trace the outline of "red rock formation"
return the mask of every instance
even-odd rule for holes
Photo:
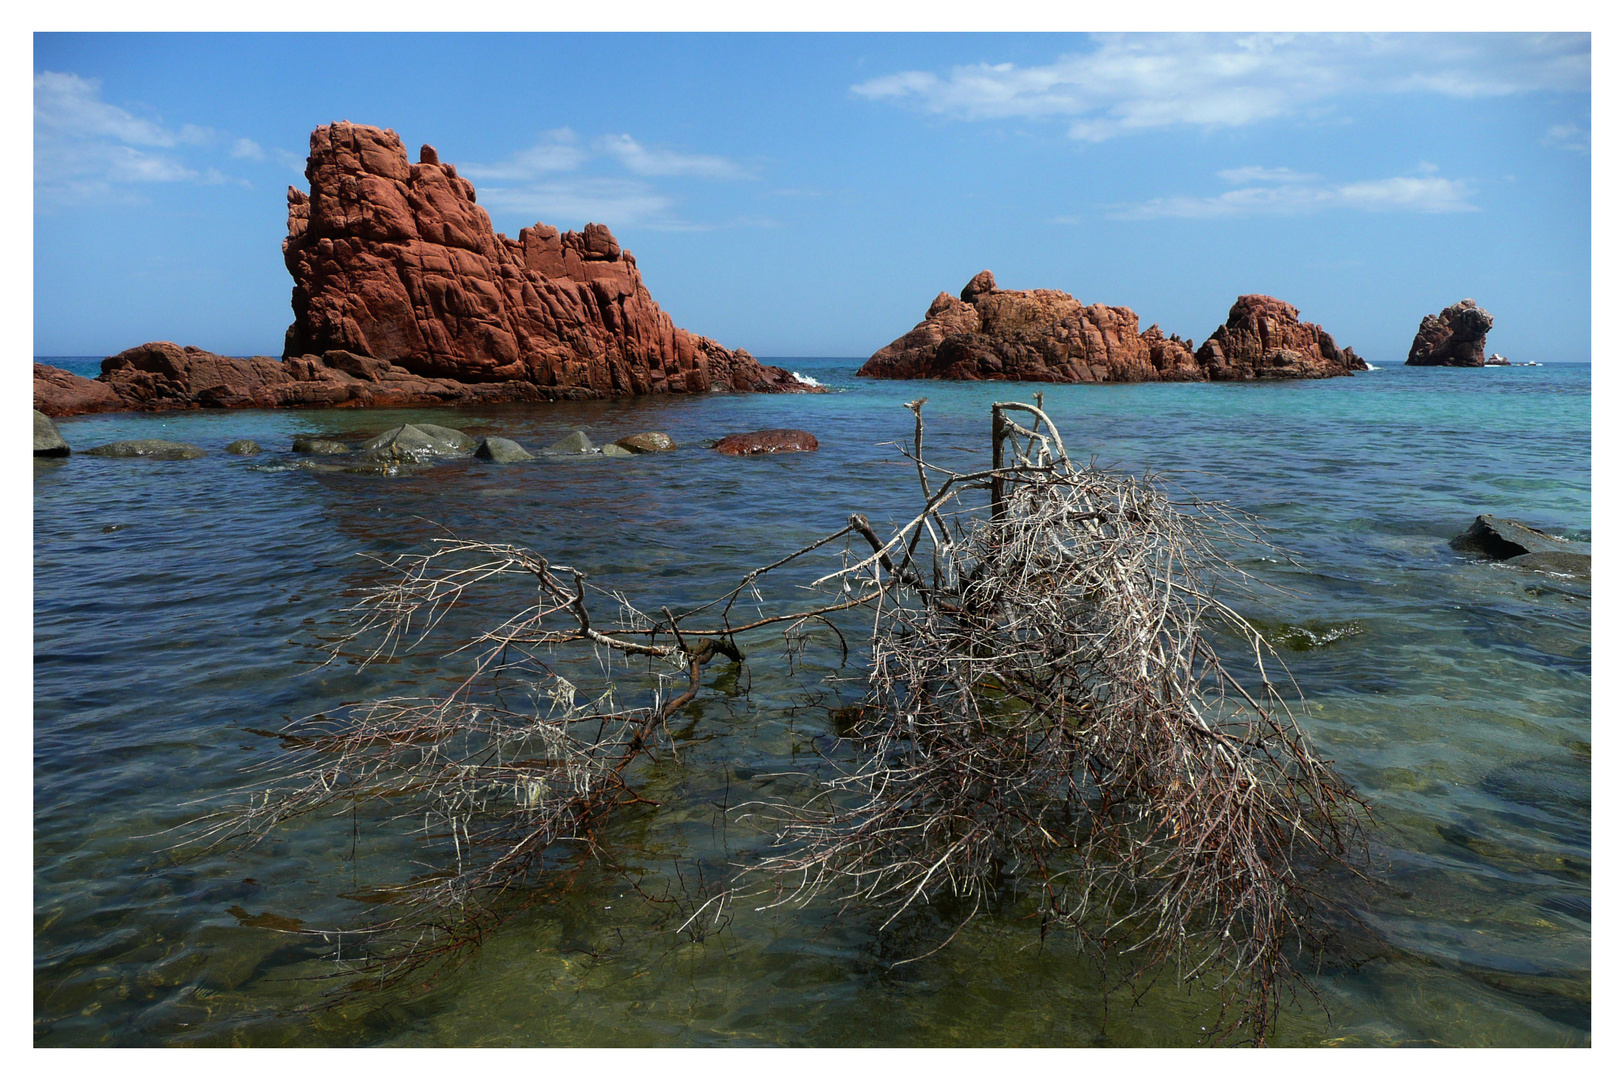
[[[959,300],[942,291],[932,303],[922,324],[873,355],[857,374],[882,378],[1000,379],[1068,383],[1199,379],[1190,344],[1161,333],[1156,325],[1139,333],[1137,316],[1129,308],[1084,304],[1057,290],[999,290],[989,270],[980,272],[963,288]]]
[[[318,128],[311,137],[308,196],[290,188],[285,261],[295,283],[284,357],[343,351],[393,364],[414,375],[471,383],[519,381],[533,384],[547,397],[593,397],[670,392],[799,390],[804,388],[783,369],[762,367],[749,355],[679,329],[649,296],[632,255],[599,223],[566,234],[540,223],[522,230],[515,241],[495,232],[470,183],[426,145],[417,164],[410,163],[399,138],[392,132],[344,122]]]
[[[1345,375],[1368,367],[1350,348],[1340,349],[1326,331],[1316,324],[1299,322],[1297,308],[1271,296],[1253,294],[1240,296],[1230,310],[1227,321],[1199,348],[1195,358],[1207,378],[1213,381],[1243,381],[1261,379],[1320,378]]]
[[[310,195],[291,189],[284,259],[294,279],[293,316],[283,357],[232,358],[166,342],[147,343],[106,359],[97,381],[36,364],[35,408],[52,416],[95,411],[238,407],[416,405],[589,398],[648,393],[811,392],[790,373],[677,327],[649,296],[632,255],[599,223],[566,234],[540,223],[522,230],[515,241],[495,232],[472,187],[428,145],[412,165],[395,133],[344,122],[315,129],[307,170]]]
[[[885,378],[999,379],[1064,383],[1320,377],[1366,369],[1350,349],[1340,350],[1319,326],[1298,323],[1297,309],[1271,297],[1241,296],[1223,327],[1194,354],[1190,341],[1163,334],[1156,324],[1139,333],[1137,316],[1130,308],[1082,304],[1068,294],[1053,290],[999,290],[990,271],[981,271],[963,289],[958,300],[943,292],[933,302],[923,323],[872,356],[857,374]]]
[[[1431,314],[1424,317],[1411,345],[1406,364],[1412,366],[1441,366],[1484,367],[1486,362],[1485,345],[1486,335],[1493,325],[1494,318],[1471,299],[1465,299],[1444,309],[1438,316]]]
[[[723,454],[743,456],[747,455],[813,451],[818,449],[819,444],[814,435],[806,431],[791,429],[768,429],[749,433],[728,435],[717,442],[713,449]]]

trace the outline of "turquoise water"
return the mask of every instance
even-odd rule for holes
[[[368,670],[319,665],[318,641],[343,627],[344,591],[376,578],[358,552],[414,551],[445,532],[530,546],[652,604],[688,602],[864,512],[878,525],[911,517],[916,477],[891,444],[910,440],[909,399],[927,395],[928,447],[942,464],[966,468],[987,457],[989,402],[1042,392],[1072,451],[1127,470],[1164,472],[1191,491],[1260,515],[1294,560],[1247,567],[1287,591],[1245,601],[1245,612],[1268,626],[1311,704],[1305,727],[1375,808],[1374,891],[1362,913],[1376,943],[1352,962],[1329,962],[1278,1025],[1278,1044],[1589,1045],[1591,601],[1582,583],[1468,561],[1445,546],[1481,512],[1510,516],[1573,538],[1590,538],[1590,373],[1585,365],[1455,371],[1393,367],[1344,379],[1276,385],[1055,386],[875,382],[853,378],[859,359],[781,361],[836,388],[817,397],[719,396],[453,409],[105,415],[60,421],[75,449],[135,436],[182,439],[210,451],[196,462],[150,462],[76,456],[35,462],[35,1040],[38,1045],[1181,1045],[1198,1042],[1210,1001],[1160,982],[1135,1006],[1105,987],[1093,963],[994,914],[929,959],[894,967],[928,931],[927,919],[887,934],[825,906],[763,912],[738,903],[723,929],[698,941],[670,933],[664,909],[637,896],[734,875],[769,844],[733,808],[751,798],[804,792],[781,773],[805,768],[834,732],[826,706],[808,702],[831,659],[819,652],[790,676],[763,639],[743,672],[712,678],[675,733],[678,758],[650,766],[640,789],[660,805],[624,815],[569,894],[512,919],[467,963],[418,993],[315,1010],[334,962],[318,940],[274,928],[347,926],[358,909],[346,896],[397,871],[405,840],[352,833],[347,820],[306,822],[245,853],[194,855],[166,834],[228,791],[277,744],[251,732],[372,695],[432,692],[463,662],[433,654]],[[405,420],[430,421],[543,446],[580,427],[599,442],[644,430],[666,430],[683,448],[665,455],[492,467],[466,461],[394,478],[285,469],[294,435],[368,436]],[[808,428],[822,443],[817,454],[728,460],[701,448],[703,439],[775,425]],[[248,436],[270,450],[257,460],[225,456],[223,445]]]

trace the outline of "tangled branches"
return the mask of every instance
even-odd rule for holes
[[[789,903],[828,890],[855,905],[887,910],[889,923],[910,906],[945,894],[971,902],[969,920],[1007,883],[1037,891],[1043,927],[1068,925],[1100,949],[1132,956],[1134,974],[1174,962],[1181,977],[1222,984],[1239,1007],[1228,1019],[1262,1038],[1275,1016],[1279,980],[1290,975],[1289,950],[1316,935],[1315,910],[1326,902],[1312,872],[1343,860],[1365,808],[1340,777],[1311,751],[1266,663],[1267,648],[1257,631],[1213,595],[1221,579],[1237,585],[1222,546],[1259,539],[1244,521],[1218,507],[1196,503],[1178,508],[1158,486],[1128,476],[1070,465],[1056,431],[1038,407],[996,405],[998,432],[1016,459],[991,477],[992,512],[950,532],[939,517],[922,518],[891,544],[906,554],[876,615],[868,693],[853,735],[859,760],[829,783],[828,810],[784,807],[786,852],[769,860]],[[1212,622],[1245,643],[1253,679],[1246,688],[1205,632]],[[934,584],[904,570],[923,562],[918,540],[927,546]],[[1013,408],[1034,414],[1034,430],[1004,417]]]
[[[360,597],[352,642],[367,641],[371,660],[414,646],[478,591],[527,581],[533,602],[459,647],[473,657],[471,675],[439,700],[382,700],[281,733],[286,751],[270,782],[209,824],[214,838],[255,839],[297,816],[374,807],[381,820],[416,827],[450,857],[436,871],[378,894],[389,911],[364,929],[397,945],[374,951],[368,969],[386,982],[475,945],[506,914],[572,879],[615,809],[637,801],[637,771],[662,753],[664,721],[700,693],[704,666],[717,657],[742,662],[741,639],[827,629],[849,653],[838,620],[860,615],[869,659],[866,692],[830,778],[808,803],[754,808],[774,824],[779,846],[760,866],[782,906],[829,894],[851,908],[886,912],[885,927],[908,909],[949,896],[966,902],[967,920],[1006,897],[1035,898],[1042,929],[1067,928],[1104,955],[1127,957],[1132,975],[1163,969],[1220,986],[1227,1031],[1246,1026],[1258,1042],[1272,1023],[1298,947],[1318,944],[1324,871],[1342,866],[1364,818],[1364,805],[1301,734],[1261,636],[1216,594],[1246,583],[1223,552],[1261,539],[1245,519],[1216,505],[1173,500],[1155,483],[1073,463],[1038,401],[993,406],[993,467],[961,475],[925,461],[920,400],[913,451],[923,507],[886,540],[858,513],[843,528],[743,577],[728,593],[682,612],[644,613],[622,594],[593,587],[582,572],[516,547],[459,541],[387,564],[396,578]],[[813,583],[821,598],[807,605],[766,604],[758,585],[766,574],[831,552],[841,561]],[[593,618],[592,604],[606,598],[617,611],[611,623]],[[595,666],[598,690],[581,695],[582,672]]]

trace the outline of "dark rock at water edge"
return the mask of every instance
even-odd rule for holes
[[[495,463],[508,463],[533,460],[534,456],[513,440],[495,436],[489,436],[479,441],[474,456],[478,459]]]
[[[299,437],[294,439],[291,449],[296,453],[323,455],[344,454],[351,452],[351,447],[340,441],[316,437]]]
[[[729,435],[719,440],[713,448],[720,453],[738,456],[813,451],[817,450],[819,445],[814,435],[806,431],[791,429],[768,429],[754,432]]]
[[[1494,324],[1494,318],[1471,299],[1465,299],[1446,308],[1437,315],[1431,314],[1424,317],[1410,347],[1406,365],[1413,366],[1483,367],[1486,363],[1485,344],[1487,334]]]
[[[71,453],[71,449],[52,420],[36,409],[33,413],[34,440],[34,456],[66,456]]]
[[[158,439],[139,439],[113,442],[84,451],[88,455],[129,458],[137,457],[158,460],[189,460],[205,456],[205,450],[192,444]]]
[[[1590,574],[1591,544],[1563,539],[1513,519],[1499,519],[1491,515],[1479,515],[1467,530],[1449,542],[1453,549],[1529,570],[1537,570],[1585,577]]]
[[[225,453],[241,456],[254,456],[262,453],[262,448],[256,441],[249,439],[239,439],[228,444],[225,448]]]

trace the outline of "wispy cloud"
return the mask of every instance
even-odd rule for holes
[[[255,141],[244,137],[236,139],[232,146],[231,153],[232,158],[255,160],[265,160],[266,154],[262,147]]]
[[[575,178],[570,180],[529,183],[516,187],[485,186],[479,187],[479,202],[494,212],[507,212],[533,220],[553,222],[607,222],[615,227],[656,221],[666,216],[673,205],[673,199],[642,182],[609,178]]]
[[[71,73],[41,72],[34,77],[35,194],[48,203],[129,199],[126,185],[211,179],[171,152],[177,147],[207,142],[213,133],[190,123],[174,129],[101,100],[99,83]]]
[[[1427,93],[1459,98],[1508,95],[1539,90],[1586,92],[1590,86],[1590,36],[1586,34],[1394,35],[1115,35],[1100,37],[1094,51],[1065,55],[1048,65],[980,64],[957,66],[942,74],[909,70],[868,80],[850,88],[858,96],[910,106],[927,113],[960,120],[1047,118],[1066,120],[1071,138],[1096,142],[1132,132],[1175,126],[1226,128],[1333,111],[1339,99],[1354,93]]]
[[[645,178],[688,177],[705,180],[736,180],[753,178],[749,171],[728,158],[646,146],[627,134],[606,135],[586,140],[567,127],[545,132],[535,144],[499,162],[458,164],[459,173],[479,183],[479,200],[493,211],[552,221],[604,221],[614,225],[636,225],[665,230],[702,231],[716,226],[683,221],[670,215],[677,198],[652,186]],[[599,174],[603,167],[622,175],[568,175],[586,172],[590,165]]]
[[[1547,130],[1541,140],[1544,146],[1574,151],[1580,153],[1591,154],[1591,134],[1589,130],[1575,123],[1554,125]]]
[[[1231,184],[1249,183],[1215,195],[1167,197],[1113,208],[1108,216],[1115,219],[1136,220],[1159,218],[1212,218],[1264,215],[1297,215],[1332,210],[1383,212],[1453,213],[1478,210],[1468,202],[1469,189],[1466,183],[1437,176],[1433,166],[1418,168],[1418,175],[1373,180],[1331,183],[1313,174],[1296,173],[1291,170],[1254,167],[1221,171],[1217,176]]]

